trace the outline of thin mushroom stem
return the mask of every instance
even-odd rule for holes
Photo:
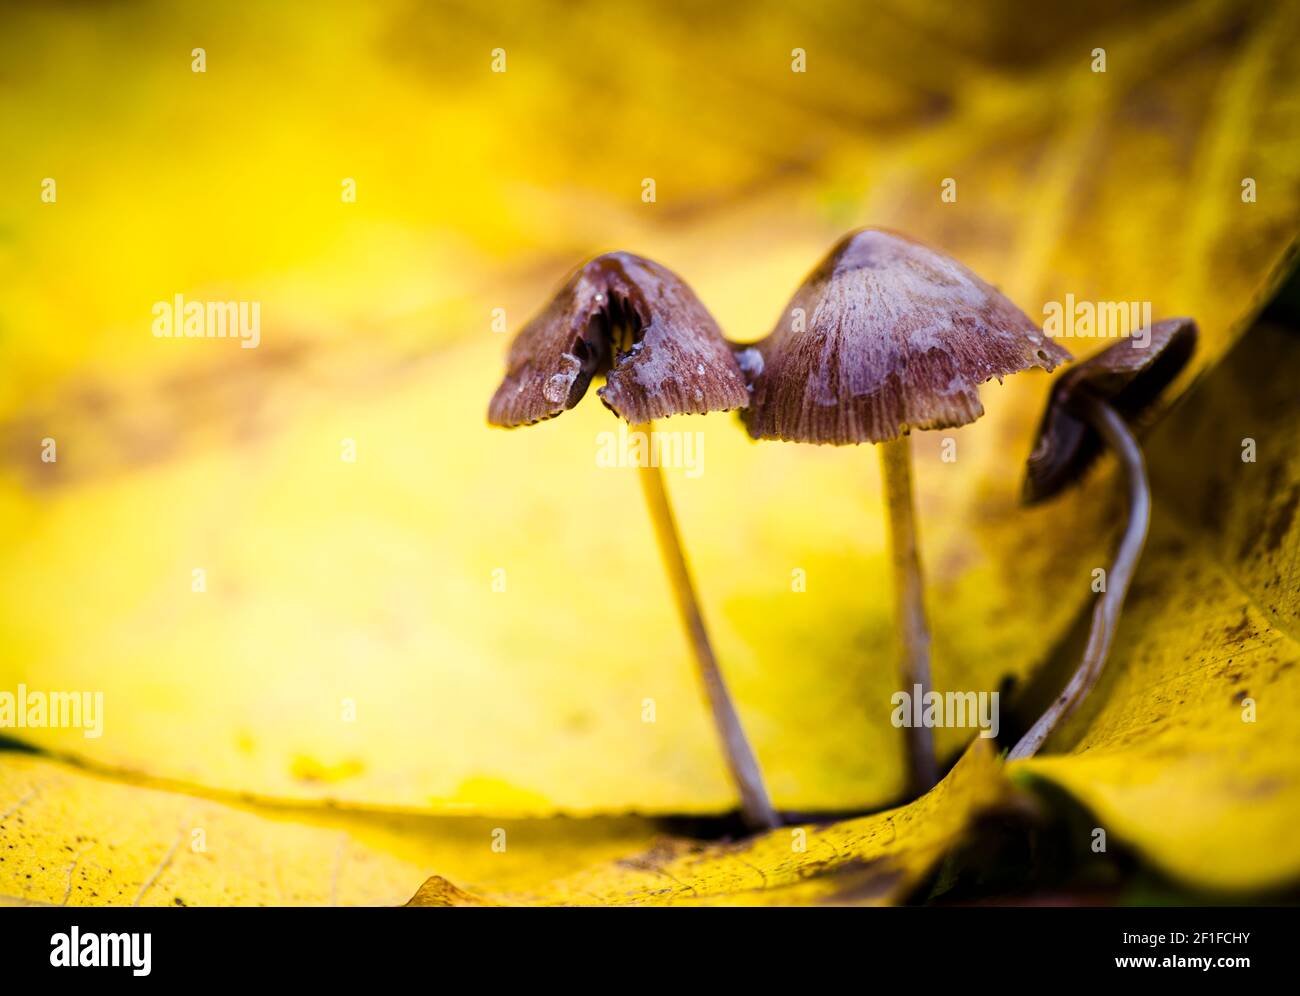
[[[912,487],[910,435],[904,435],[879,445],[888,518],[897,625],[901,636],[903,652],[900,671],[907,695],[924,697],[930,691],[930,631],[926,614]],[[908,726],[908,762],[911,787],[917,795],[928,791],[938,780],[932,729],[919,724]]]
[[[779,827],[780,822],[767,793],[757,761],[746,737],[717,662],[696,595],[660,470],[648,461],[639,468],[641,483],[660,549],[686,633],[692,647],[729,770],[741,796],[744,818],[755,830]],[[633,427],[634,432],[644,432],[647,440],[652,439],[653,423]]]
[[[1150,494],[1144,459],[1140,446],[1122,417],[1106,402],[1091,396],[1079,398],[1079,411],[1100,434],[1119,459],[1126,479],[1128,494],[1128,520],[1111,568],[1106,577],[1105,588],[1094,610],[1091,630],[1082,660],[1065,689],[1008,754],[1008,761],[1030,757],[1040,749],[1051,733],[1073,713],[1094,687],[1103,669],[1119,620],[1123,604],[1144,545],[1150,518]]]

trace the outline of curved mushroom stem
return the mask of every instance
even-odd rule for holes
[[[910,435],[879,444],[888,517],[897,624],[902,637],[903,651],[900,672],[908,697],[925,696],[930,690],[930,631],[926,615],[912,489]],[[926,792],[937,782],[937,769],[932,729],[913,723],[908,728],[908,759],[911,788],[916,795]]]
[[[776,828],[781,824],[767,793],[757,761],[745,735],[716,659],[697,599],[661,473],[657,466],[643,465],[638,469],[643,490],[665,566],[674,592],[679,612],[696,659],[704,688],[722,744],[728,767],[742,799],[744,819],[754,829]],[[644,432],[648,441],[654,424],[632,426],[632,431]]]
[[[1033,756],[1054,730],[1071,715],[1087,696],[1098,680],[1109,652],[1125,598],[1144,545],[1150,518],[1150,494],[1144,459],[1138,443],[1123,419],[1108,403],[1089,396],[1079,398],[1080,410],[1119,458],[1127,483],[1129,512],[1128,521],[1113,563],[1106,578],[1105,589],[1094,610],[1091,630],[1082,661],[1062,693],[1007,755],[1009,761]]]

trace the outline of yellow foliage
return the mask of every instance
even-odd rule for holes
[[[1014,805],[1014,793],[1004,779],[990,742],[977,739],[944,780],[924,797],[897,809],[829,825],[782,828],[742,842],[705,845],[667,837],[645,852],[553,881],[539,890],[482,895],[466,891],[439,874],[423,884],[408,906],[534,905],[888,905],[903,900],[929,873],[978,817]]]
[[[734,804],[630,472],[596,467],[597,434],[617,427],[593,399],[554,423],[506,434],[483,425],[505,338],[489,331],[495,307],[517,328],[580,257],[617,246],[660,258],[683,274],[735,339],[764,334],[798,279],[846,228],[891,224],[958,256],[1036,317],[1055,299],[1132,300],[1200,320],[1199,373],[1222,357],[1277,281],[1300,218],[1298,5],[1201,0],[1140,13],[1108,7],[1108,71],[1095,74],[1078,39],[1091,14],[1022,3],[751,4],[415,5],[384,1],[161,9],[128,4],[5,12],[4,59],[0,319],[0,686],[103,692],[104,736],[46,727],[5,732],[103,771],[258,798],[512,818],[558,814],[719,813]],[[443,823],[405,824],[398,843],[370,840],[343,814],[334,828],[96,778],[33,758],[0,757],[4,840],[22,840],[21,864],[0,871],[1,891],[30,901],[395,902],[434,870],[468,896],[537,901],[895,901],[916,885],[975,812],[1003,797],[981,740],[939,791],[901,810],[809,831],[809,858],[792,859],[783,833],[732,848],[687,848],[570,877],[534,851],[508,876]],[[895,647],[875,452],[750,443],[727,415],[663,426],[704,433],[706,473],[668,480],[721,660],[778,806],[807,811],[891,806],[902,793],[902,735],[888,724]],[[1295,528],[1280,529],[1286,546],[1232,560],[1200,534],[1226,534],[1184,509],[1181,530],[1157,506],[1157,527],[1109,673],[1075,753],[1022,766],[1067,787],[1161,866],[1198,883],[1241,885],[1297,873],[1295,733]],[[956,433],[957,463],[941,460],[939,433],[917,439],[918,500],[935,638],[936,688],[986,690],[1033,675],[1088,598],[1087,572],[1109,549],[1110,482],[1104,475],[1047,509],[1018,507],[1018,478],[1048,377],[1026,374],[986,389],[987,417]],[[152,338],[151,305],[176,295],[261,302],[261,345]],[[551,834],[590,833],[572,867],[636,851],[646,826],[557,822]],[[1260,534],[1270,479],[1222,476],[1236,541]],[[208,857],[186,851],[183,826],[211,819]],[[961,754],[970,732],[944,729],[943,757]],[[790,73],[792,37],[809,51],[809,73]],[[1240,724],[1240,691],[1257,697],[1257,723]],[[1161,494],[1197,493],[1192,471]],[[57,178],[57,203],[40,201],[42,178]],[[190,72],[195,43],[207,51],[207,73]],[[508,73],[489,70],[498,43],[508,51]],[[57,439],[58,463],[40,460],[44,438]]]
[[[1142,301],[1201,321],[1204,366],[1222,354],[1271,285],[1300,216],[1300,166],[1287,143],[1296,132],[1297,6],[1204,0],[1142,15],[1110,11],[1108,72],[1093,73],[1078,41],[1081,14],[1044,17],[1035,3],[836,6],[805,17],[780,4],[662,7],[649,1],[590,9],[536,2],[466,15],[458,5],[232,4],[217,18],[197,8],[22,9],[0,43],[12,80],[0,103],[4,190],[31,192],[4,205],[0,418],[6,443],[0,462],[0,685],[104,692],[104,736],[48,728],[11,731],[29,743],[103,766],[256,797],[487,814],[720,812],[734,804],[629,472],[597,468],[595,434],[617,427],[593,400],[549,425],[504,434],[482,424],[505,340],[489,331],[494,307],[516,328],[579,258],[617,245],[663,259],[688,279],[735,339],[763,334],[804,272],[847,227],[889,224],[955,254],[1034,314],[1061,297]],[[778,806],[805,810],[887,806],[902,792],[901,735],[887,723],[895,652],[874,452],[749,443],[728,416],[664,426],[705,433],[706,474],[669,480],[720,656]],[[1057,507],[1024,513],[1016,503],[1021,464],[1048,378],[1025,374],[986,391],[987,417],[956,433],[958,461],[942,462],[938,433],[917,439],[917,483],[935,637],[935,687],[990,690],[1033,673],[1089,595],[1083,569],[1106,550],[1102,478]],[[262,302],[262,346],[152,338],[149,307],[174,295]],[[809,73],[789,72],[792,36],[809,49]],[[968,734],[945,729],[939,747],[953,758]],[[189,71],[195,37],[207,48],[207,73]],[[38,199],[46,175],[59,180],[57,204]],[[509,71],[489,71],[495,45],[507,47]],[[58,440],[58,463],[40,461],[43,438]],[[657,179],[657,203],[640,201],[644,177]],[[957,179],[957,201],[940,201],[942,178]],[[346,177],[358,180],[355,205],[339,198]],[[1241,201],[1241,178],[1257,182],[1258,201]]]
[[[335,812],[318,807],[253,807],[107,780],[66,765],[33,756],[0,752],[0,905],[279,905],[394,905],[406,901],[415,885],[435,869],[487,888],[531,888],[560,875],[650,844],[653,834],[648,824],[632,818],[585,821],[525,821],[520,823],[388,813]]]

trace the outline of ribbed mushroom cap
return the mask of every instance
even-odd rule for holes
[[[606,407],[633,424],[673,415],[735,409],[749,403],[746,382],[716,322],[686,283],[670,270],[650,260],[629,253],[617,252],[598,256],[578,269],[541,313],[531,320],[513,340],[508,355],[506,377],[490,401],[489,423],[510,427],[529,424],[558,415],[579,403],[594,376],[604,374],[607,382],[597,392]]]
[[[798,288],[772,333],[750,348],[737,347],[741,365],[749,375],[752,391],[745,420],[752,437],[832,444],[883,442],[912,430],[961,426],[983,415],[977,385],[1036,365],[1049,371],[1071,357],[1003,295],[955,260],[892,231],[865,228],[843,238]]]
[[[1074,410],[1074,401],[1084,392],[1107,402],[1127,421],[1132,422],[1148,409],[1168,384],[1182,371],[1196,348],[1197,326],[1191,318],[1176,318],[1157,322],[1149,329],[1149,339],[1140,333],[1120,340],[1062,374],[1054,384],[1028,462],[1022,499],[1029,504],[1051,497],[1081,477],[1104,447],[1098,432]]]

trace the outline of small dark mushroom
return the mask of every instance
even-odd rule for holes
[[[604,375],[606,382],[597,392],[605,406],[634,426],[676,414],[698,414],[744,407],[749,401],[745,381],[714,319],[689,287],[675,273],[649,259],[617,251],[598,256],[577,270],[540,314],[519,331],[508,352],[506,376],[490,401],[489,422],[507,428],[536,423],[576,406],[595,376]]]
[[[978,385],[1035,366],[1049,370],[1071,358],[1005,296],[953,259],[892,231],[865,228],[843,238],[798,288],[773,332],[753,346],[736,348],[751,385],[750,406],[742,415],[753,438],[829,444],[879,443],[889,525],[898,624],[904,649],[901,671],[907,693],[927,694],[930,684],[930,634],[925,612],[911,479],[910,431],[955,427],[972,422],[983,414]],[[925,792],[938,778],[931,730],[913,727],[909,731],[909,765],[913,791]]]
[[[1150,492],[1142,451],[1130,428],[1185,366],[1196,348],[1197,327],[1190,318],[1175,318],[1153,324],[1148,335],[1133,335],[1112,345],[1063,374],[1054,385],[1028,462],[1023,500],[1030,505],[1052,497],[1080,478],[1106,445],[1115,453],[1124,471],[1128,492],[1128,519],[1102,594],[1094,609],[1092,625],[1082,661],[1064,690],[1008,754],[1008,760],[1030,757],[1038,751],[1051,733],[1077,709],[1097,682],[1106,661],[1126,595],[1144,545],[1150,517]]]
[[[509,427],[527,425],[559,414],[579,403],[595,376],[604,376],[605,384],[596,391],[605,406],[651,439],[654,418],[737,409],[749,403],[746,382],[713,317],[681,278],[656,262],[620,251],[596,257],[578,269],[544,310],[521,330],[509,348],[507,375],[490,402],[489,423]],[[721,673],[705,625],[659,467],[650,462],[639,468],[642,487],[668,574],[747,822],[756,828],[776,827],[779,821]]]

